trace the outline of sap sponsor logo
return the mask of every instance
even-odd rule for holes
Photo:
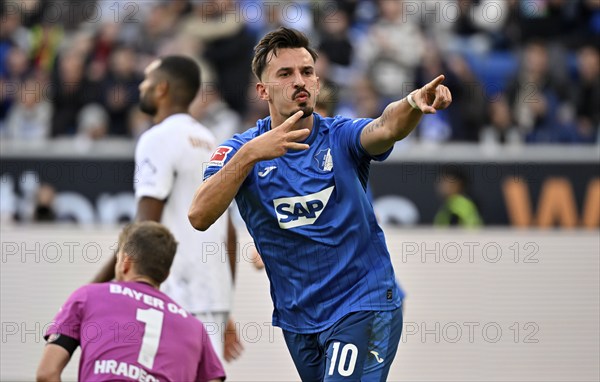
[[[274,199],[273,203],[280,227],[284,229],[288,229],[301,226],[314,224],[326,206],[330,198],[335,186],[331,187],[310,195],[285,198]]]
[[[94,374],[96,375],[109,374],[113,376],[120,376],[127,377],[133,380],[141,382],[159,382],[158,378],[150,374],[142,368],[132,364],[128,364],[124,362],[120,362],[115,360],[96,360],[94,364]]]
[[[226,146],[219,146],[215,151],[212,156],[208,164],[208,166],[223,166],[228,155],[233,149],[232,147]]]

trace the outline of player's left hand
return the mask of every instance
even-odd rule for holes
[[[450,90],[445,86],[441,84],[445,79],[445,75],[440,75],[432,81],[416,91],[412,93],[414,101],[424,114],[435,114],[437,110],[442,110],[448,107],[452,101],[452,96]]]
[[[229,317],[224,335],[224,357],[225,361],[230,362],[236,359],[241,355],[243,351],[243,347],[236,329],[235,323],[231,317]]]

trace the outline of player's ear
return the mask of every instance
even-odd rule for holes
[[[158,97],[165,97],[168,93],[169,89],[169,85],[168,81],[164,80],[162,81],[160,81],[156,86],[155,91],[155,95]]]
[[[258,82],[256,85],[256,90],[259,97],[262,100],[268,101],[269,99],[269,93],[268,88],[266,84],[261,82]]]
[[[319,95],[320,93],[320,77],[317,76],[316,79],[316,84],[315,95]]]
[[[133,267],[134,261],[134,260],[131,256],[124,252],[123,252],[122,256],[123,262],[123,273],[125,274],[131,271]]]

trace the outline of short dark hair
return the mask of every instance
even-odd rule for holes
[[[469,185],[469,178],[465,172],[460,168],[456,166],[452,165],[447,165],[442,168],[440,174],[440,180],[443,179],[449,182],[453,183],[458,182],[461,188],[464,189]]]
[[[162,224],[152,221],[143,221],[145,222],[134,223],[127,226],[123,229],[119,237],[119,249],[131,257],[134,262],[135,271],[140,275],[148,277],[159,284],[166,280],[176,252],[178,244],[170,231]]]
[[[160,58],[160,64],[157,69],[167,77],[167,81],[171,84],[170,89],[170,95],[172,100],[178,105],[188,107],[192,102],[196,96],[201,85],[201,72],[199,66],[193,59],[183,56],[172,55]]]
[[[276,57],[278,49],[293,48],[305,48],[311,55],[314,61],[316,62],[318,55],[316,51],[309,46],[309,41],[306,35],[299,31],[291,28],[280,27],[279,29],[267,33],[259,42],[254,49],[255,52],[252,63],[252,70],[256,77],[260,81],[265,68],[266,68],[268,55],[271,51]]]

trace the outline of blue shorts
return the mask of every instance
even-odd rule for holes
[[[310,334],[301,334],[283,331],[285,341],[298,371],[303,382],[331,381],[386,381],[391,364],[396,354],[401,335],[403,322],[402,308],[389,311],[366,311],[356,312],[346,315],[332,326],[323,332]]]

